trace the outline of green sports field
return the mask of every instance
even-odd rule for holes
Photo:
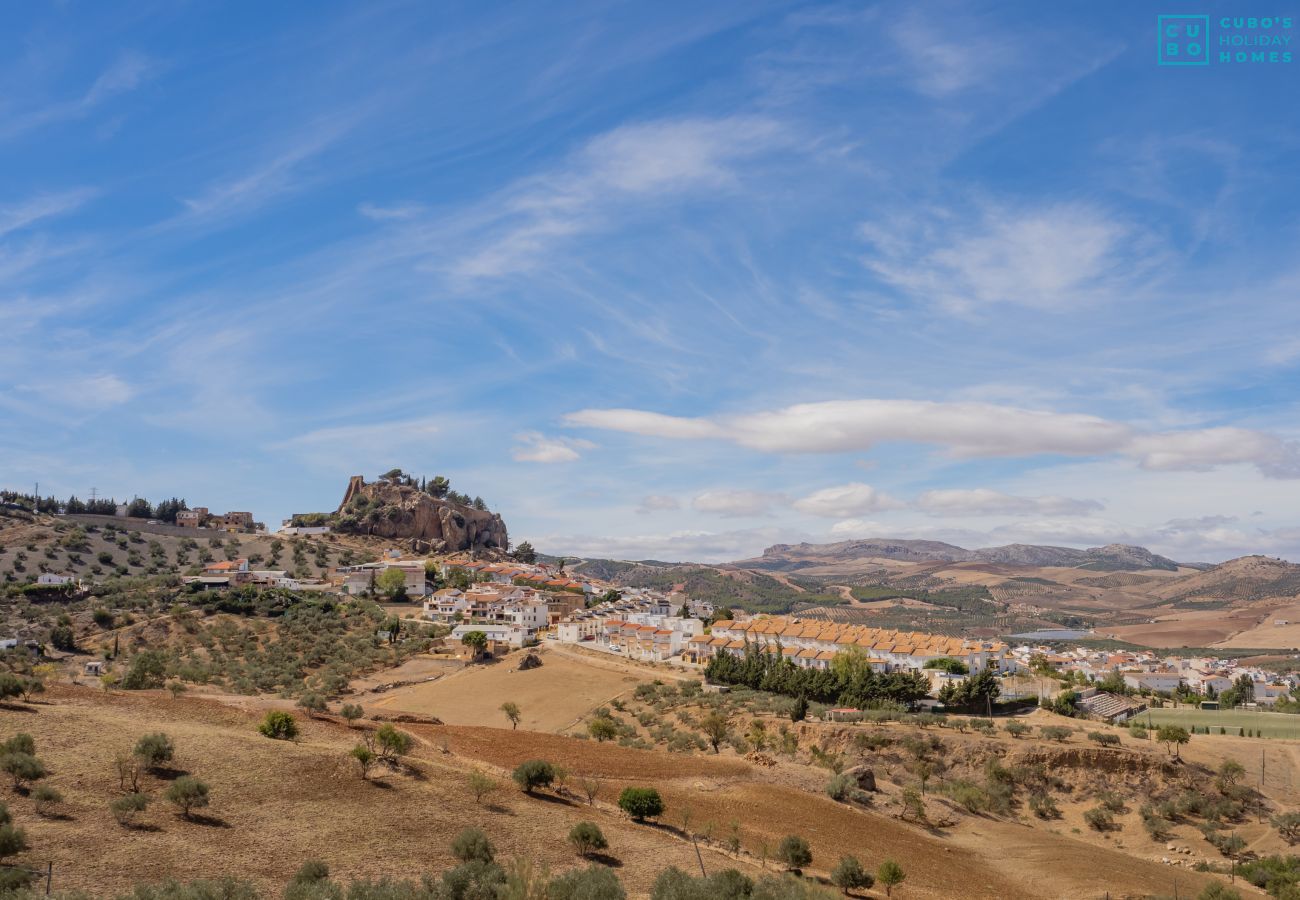
[[[1258,731],[1263,737],[1300,739],[1300,715],[1264,712],[1245,709],[1217,710],[1202,710],[1190,707],[1149,709],[1135,716],[1135,721],[1145,724],[1149,722],[1153,725],[1170,724],[1180,725],[1187,728],[1208,726],[1215,734],[1221,726],[1231,735],[1237,735],[1240,729]]]

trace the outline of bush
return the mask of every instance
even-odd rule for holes
[[[615,739],[619,734],[618,724],[608,716],[597,716],[590,721],[587,729],[589,734],[599,742]]]
[[[1032,812],[1039,818],[1047,820],[1059,818],[1061,814],[1059,808],[1054,799],[1047,793],[1035,793],[1030,796],[1029,805]]]
[[[779,844],[776,853],[776,858],[786,865],[789,869],[797,871],[810,864],[813,858],[809,844],[805,839],[797,835],[787,835]]]
[[[7,754],[14,753],[18,753],[35,756],[36,748],[34,738],[29,734],[20,732],[0,745],[0,753]]]
[[[362,780],[368,779],[368,773],[370,769],[374,764],[376,760],[376,756],[372,750],[364,744],[357,744],[348,754],[356,760],[360,768]]]
[[[579,856],[588,857],[596,851],[607,849],[609,845],[601,830],[595,823],[584,821],[576,824],[569,833],[568,837],[569,841]]]
[[[263,720],[258,727],[259,732],[268,737],[274,739],[291,740],[297,737],[298,729],[293,716],[286,712],[279,710],[272,710],[267,712]]]
[[[327,705],[325,700],[320,695],[313,692],[306,692],[297,700],[297,706],[313,717],[327,711]]]
[[[191,776],[182,776],[174,781],[165,792],[165,798],[180,809],[185,818],[190,819],[194,809],[203,808],[209,806],[209,788],[207,784],[198,779]]]
[[[45,777],[47,773],[45,766],[39,759],[27,753],[17,752],[9,752],[0,757],[0,768],[12,777],[15,790],[21,789],[25,785]]]
[[[618,801],[619,807],[636,821],[641,822],[648,818],[654,818],[660,816],[664,810],[664,804],[658,792],[653,788],[646,788],[628,787],[621,792]]]
[[[1015,738],[1020,738],[1032,730],[1031,726],[1014,719],[1007,722],[1004,726],[1004,730]]]
[[[1088,826],[1099,832],[1104,832],[1110,830],[1114,827],[1114,820],[1111,814],[1107,810],[1102,807],[1098,806],[1085,811],[1083,815],[1084,820]]]
[[[481,803],[484,797],[495,791],[499,786],[497,781],[481,771],[475,770],[469,774],[467,781],[470,790],[474,795],[476,803]]]
[[[39,785],[31,792],[36,812],[43,817],[53,815],[57,808],[63,802],[63,795],[50,785]]]
[[[850,775],[841,773],[831,777],[827,784],[826,789],[828,796],[837,801],[846,802],[857,800],[861,793],[856,780]]]
[[[8,823],[0,825],[0,861],[28,850],[25,830]]]
[[[1119,746],[1121,743],[1119,736],[1115,734],[1106,732],[1092,731],[1087,734],[1089,739],[1103,746]]]
[[[891,859],[887,859],[879,865],[876,875],[877,881],[885,887],[887,897],[892,895],[892,888],[905,880],[906,874],[899,864]]]
[[[397,729],[390,723],[385,723],[375,733],[376,740],[381,750],[380,758],[392,759],[407,753],[415,741],[410,734]]]
[[[119,824],[130,826],[133,823],[137,815],[145,811],[149,803],[149,798],[146,794],[135,792],[117,798],[110,802],[110,809]]]
[[[870,889],[875,883],[874,876],[863,868],[860,862],[854,856],[842,856],[831,874],[831,882],[846,894],[852,889]]]
[[[490,863],[494,862],[494,849],[484,832],[476,828],[466,828],[460,832],[452,842],[451,847],[454,856],[462,863],[475,862]]]
[[[555,769],[550,763],[543,760],[534,759],[523,762],[516,767],[512,774],[513,779],[524,792],[531,793],[540,788],[550,787],[555,778]]]
[[[1065,742],[1069,737],[1073,730],[1064,726],[1043,726],[1040,730],[1041,735],[1046,739],[1058,742]]]
[[[138,740],[134,748],[133,753],[147,769],[154,770],[158,769],[162,764],[173,760],[175,749],[172,741],[169,736],[161,732],[154,732],[143,736]]]
[[[626,893],[614,873],[605,867],[592,866],[583,870],[572,870],[551,881],[546,894],[548,900],[624,900]]]

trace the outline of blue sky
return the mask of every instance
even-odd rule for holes
[[[553,552],[711,561],[752,556],[769,543],[891,535],[965,544],[1139,542],[1184,560],[1217,560],[1253,551],[1300,558],[1300,459],[1296,391],[1300,352],[1300,121],[1296,64],[1157,67],[1154,6],[1132,3],[743,3],[415,4],[29,4],[6,11],[0,72],[0,485],[57,493],[178,496],[217,509],[250,509],[272,524],[292,512],[333,508],[352,473],[442,473],[504,514],[514,536]],[[1243,4],[1205,4],[1176,12],[1246,13]]]

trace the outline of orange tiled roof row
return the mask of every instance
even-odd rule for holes
[[[799,639],[845,645],[852,645],[884,653],[931,656],[962,655],[987,649],[997,653],[1007,648],[1000,641],[987,644],[940,635],[917,632],[906,632],[833,622],[792,620],[784,617],[757,618],[741,624],[730,620],[714,623],[713,630],[728,629],[739,631],[752,640],[765,643],[787,639]]]

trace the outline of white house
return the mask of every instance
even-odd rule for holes
[[[474,622],[459,624],[451,633],[450,640],[455,643],[459,643],[466,634],[475,631],[483,632],[489,641],[499,644],[505,644],[514,648],[521,648],[526,642],[524,630],[514,623]]]
[[[1156,692],[1171,693],[1176,691],[1183,679],[1180,673],[1166,670],[1151,672],[1129,671],[1122,672],[1126,687],[1136,690],[1148,690]]]
[[[66,585],[74,582],[74,578],[71,576],[55,573],[46,572],[39,575],[37,579],[37,584],[44,585],[54,585],[52,586]]]

